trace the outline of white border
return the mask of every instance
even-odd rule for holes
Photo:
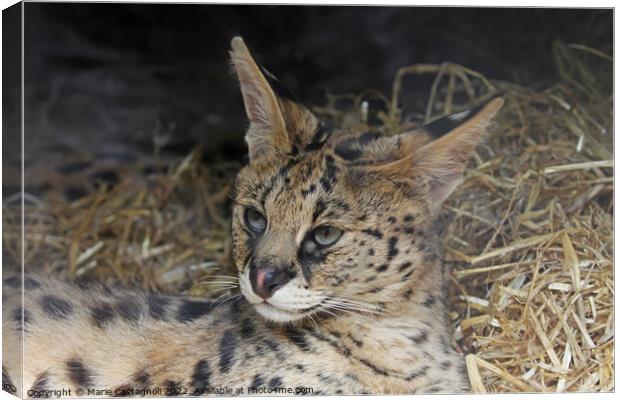
[[[160,0],[142,1],[130,1],[130,3],[182,3],[205,4],[277,4],[316,5],[360,5],[401,6],[442,6],[471,7],[537,7],[541,6],[541,1],[504,1],[500,3],[496,1],[469,1],[465,0],[435,1],[416,0],[414,4],[410,1],[395,1],[383,2],[358,0],[354,1],[289,1],[285,2],[273,1],[230,1],[226,2],[218,1],[164,1]],[[479,398],[491,400],[514,399],[526,395],[528,399],[569,398],[581,399],[585,397],[600,399],[613,399],[616,393],[563,393],[559,394],[553,393],[528,394],[516,393],[514,394],[460,395],[426,395],[404,396],[380,396],[385,399],[414,397],[418,399],[462,399],[464,395],[469,399]],[[549,0],[545,2],[544,7],[571,8],[615,8],[615,2],[609,1],[591,0],[587,2],[581,1],[565,1]],[[0,0],[0,5],[4,9],[17,3],[16,1],[6,0]],[[362,398],[362,396],[329,396],[330,399],[341,399]],[[17,398],[0,390],[0,400]],[[614,106],[614,131],[617,127],[615,117],[620,109],[615,101]],[[618,40],[618,33],[614,28],[614,54],[616,53]],[[618,232],[616,228],[616,221],[614,217],[614,244],[618,242]],[[614,163],[618,163],[619,156],[615,151],[615,133],[614,135]],[[614,191],[614,209],[618,211],[618,200]],[[616,295],[613,303],[616,311],[618,308],[618,299]],[[115,3],[127,3],[127,1],[114,0],[104,2]],[[22,96],[22,140],[23,138],[23,123],[24,115]],[[617,75],[618,65],[614,63],[614,79]],[[614,355],[617,360],[618,350],[614,342]],[[2,25],[0,21],[0,44],[2,41]],[[617,98],[618,90],[614,87],[614,98]],[[309,396],[310,399],[317,399],[326,397]],[[614,172],[614,189],[616,184],[616,177]],[[615,28],[616,17],[614,9],[614,26]],[[3,81],[0,73],[0,87]],[[24,81],[22,77],[22,94]],[[58,1],[44,1],[53,3]],[[80,1],[87,4],[89,1]],[[614,322],[617,323],[617,314]],[[102,1],[91,1],[93,3]],[[0,343],[0,353],[2,348]]]

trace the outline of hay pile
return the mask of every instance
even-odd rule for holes
[[[613,387],[613,253],[612,62],[608,56],[584,46],[557,43],[553,49],[561,82],[539,92],[504,82],[489,81],[475,72],[454,64],[410,66],[398,71],[391,99],[371,91],[358,95],[329,97],[327,106],[315,108],[322,117],[341,124],[373,124],[388,135],[414,127],[448,113],[462,110],[499,92],[508,100],[492,133],[478,149],[462,185],[444,206],[446,262],[452,270],[450,295],[455,341],[465,355],[474,392],[611,391]],[[205,167],[201,162],[199,149],[152,178],[126,181],[108,192],[105,188],[72,204],[50,204],[26,195],[26,264],[29,269],[67,277],[78,277],[172,292],[217,297],[234,288],[226,276],[232,273],[227,200],[237,164]],[[429,75],[433,78],[428,101],[420,113],[403,114],[398,105],[406,94],[403,81]],[[4,201],[4,258],[19,260],[19,198]]]

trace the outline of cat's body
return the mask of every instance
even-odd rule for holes
[[[47,390],[72,389],[72,394],[113,395],[145,394],[149,395],[256,394],[321,394],[462,392],[469,387],[463,359],[451,346],[445,299],[445,278],[434,223],[438,207],[459,181],[466,159],[502,102],[498,98],[475,111],[457,114],[419,131],[385,138],[372,132],[329,132],[308,110],[281,91],[276,80],[258,68],[240,38],[234,38],[232,57],[240,81],[250,125],[247,136],[251,161],[238,175],[233,208],[234,263],[238,266],[241,297],[213,303],[204,300],[76,287],[38,276],[26,276],[24,281],[25,303],[21,309],[22,277],[11,276],[2,283],[6,298],[3,302],[3,382],[11,380],[21,396],[34,396]],[[23,376],[19,350],[22,331],[24,335]]]
[[[202,300],[121,292],[94,291],[39,277],[28,276],[24,312],[26,322],[24,349],[24,392],[17,395],[33,397],[60,388],[80,389],[93,395],[126,395],[148,389],[146,394],[161,395],[187,394],[194,395],[210,394],[216,388],[242,389],[244,394],[315,394],[458,391],[467,387],[462,358],[450,346],[449,335],[439,303],[427,305],[423,316],[414,304],[430,303],[426,295],[412,296],[411,302],[378,316],[352,314],[295,327],[267,323],[257,316],[251,305],[241,299],[215,303]],[[4,360],[7,372],[17,386],[19,382],[19,328],[21,320],[18,301],[4,305],[5,349],[13,349]],[[20,291],[5,284],[6,295],[15,295]]]

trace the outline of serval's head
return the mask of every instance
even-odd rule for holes
[[[247,115],[250,123],[246,136],[250,163],[240,171],[236,184],[232,223],[234,258],[239,273],[241,292],[261,315],[269,320],[283,322],[294,321],[314,314],[332,316],[344,312],[374,312],[389,303],[405,299],[414,291],[425,265],[438,262],[430,232],[432,221],[441,204],[458,184],[469,156],[503,102],[499,97],[474,110],[458,113],[429,124],[422,129],[391,136],[382,136],[374,132],[348,132],[328,129],[317,117],[282,86],[273,75],[257,65],[240,36],[232,40],[231,58],[239,81]]]

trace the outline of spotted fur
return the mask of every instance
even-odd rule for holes
[[[306,388],[305,394],[331,394],[464,392],[469,388],[462,357],[451,347],[445,302],[445,282],[435,218],[441,203],[458,184],[469,155],[503,102],[497,98],[475,110],[437,121],[426,128],[389,137],[370,131],[341,131],[327,127],[278,82],[255,63],[241,38],[232,40],[232,61],[238,76],[250,125],[246,137],[251,162],[238,173],[232,215],[233,254],[243,296],[225,302],[74,286],[36,275],[5,277],[3,382],[24,382],[17,395],[30,396],[61,388],[86,390],[92,396],[130,395],[134,389],[159,388],[167,395],[200,395],[222,386],[247,390],[289,388]],[[257,293],[257,279],[269,279],[255,270],[280,271],[279,285]],[[248,208],[263,218],[266,225],[252,228],[248,223]],[[336,240],[319,240],[318,231],[321,227]],[[16,351],[24,334],[24,354]],[[25,292],[25,303],[20,306],[22,287]]]

